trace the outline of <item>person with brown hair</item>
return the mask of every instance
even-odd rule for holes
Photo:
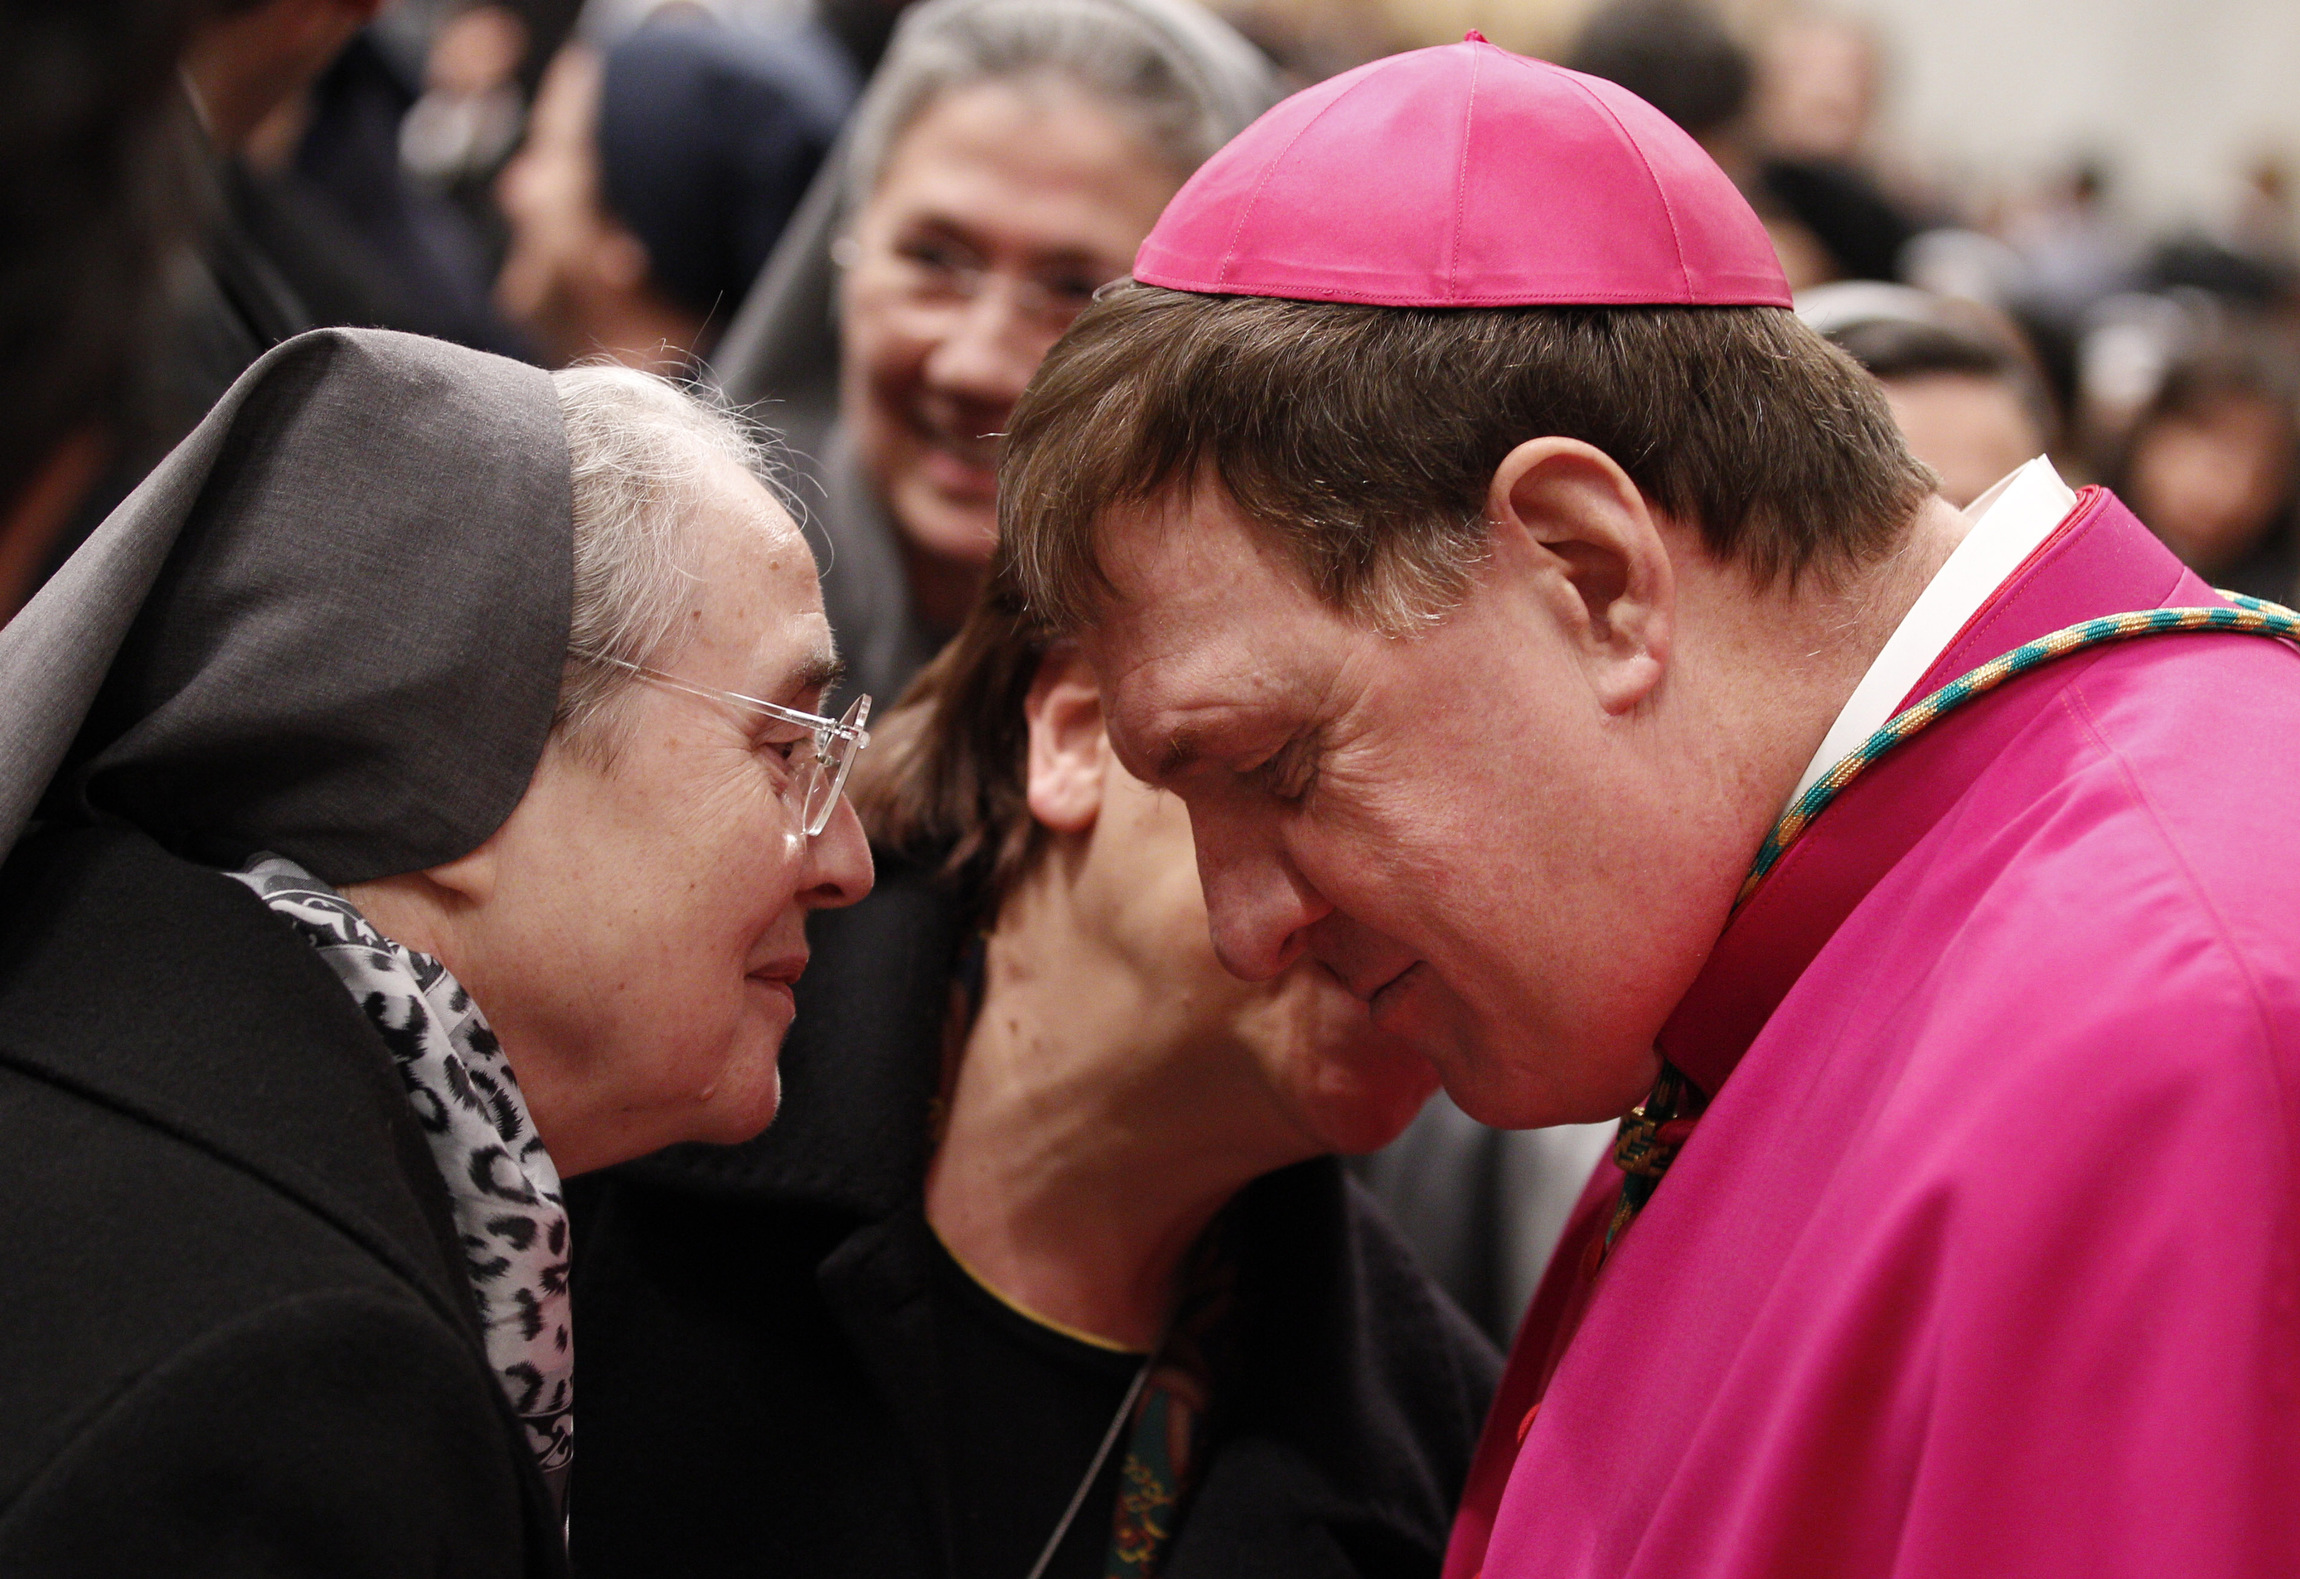
[[[1434,1575],[1498,1362],[1332,1155],[1385,1145],[1435,1085],[1427,1060],[1375,1029],[1338,981],[1310,961],[1254,986],[1225,975],[1212,954],[1182,806],[1119,768],[1105,740],[1097,684],[1075,649],[1031,637],[1009,588],[996,587],[899,710],[875,725],[853,787],[883,868],[879,893],[845,925],[813,925],[784,1118],[750,1146],[651,1158],[576,1190],[575,1294],[584,1314],[584,1455],[573,1502],[573,1561],[582,1575],[745,1570],[994,1579],[1024,1576]]]
[[[1041,631],[1073,636],[1097,678],[1116,759],[1188,805],[1217,955],[1248,981],[1319,964],[1423,1054],[1470,1116],[1504,1127],[1623,1117],[1521,1329],[1450,1544],[1446,1576],[2264,1575],[2300,1565],[2300,1412],[2289,1407],[2300,1340],[2300,893],[2259,879],[2259,852],[2300,840],[2300,677],[2291,611],[2222,601],[2105,490],[2073,494],[2039,458],[1956,511],[1906,449],[1876,384],[1797,319],[1764,229],[1718,168],[1656,110],[1614,85],[1506,54],[1473,37],[1351,71],[1287,100],[1200,169],[1145,240],[1132,279],[1084,312],[1018,403],[1001,471],[1001,560]]]
[[[2229,336],[2197,347],[2176,359],[2118,447],[2108,468],[2112,481],[2181,560],[2217,587],[2282,601],[2300,598],[2300,369],[2270,346]]]

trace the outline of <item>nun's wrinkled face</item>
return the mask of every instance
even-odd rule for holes
[[[740,1142],[766,1127],[778,1105],[777,1052],[794,1014],[793,985],[807,961],[805,919],[812,909],[852,904],[872,885],[871,855],[852,809],[842,799],[822,833],[810,840],[783,792],[804,733],[720,701],[641,679],[620,699],[602,750],[576,749],[555,736],[514,815],[480,853],[488,862],[448,961],[499,1034],[560,1172],[573,1174],[684,1141]],[[683,563],[692,587],[677,630],[652,665],[679,683],[820,712],[836,666],[811,554],[787,515],[754,480],[724,462],[700,486]]]
[[[996,531],[996,446],[1017,398],[1051,345],[1101,284],[1128,273],[1135,251],[1182,178],[1125,123],[1065,80],[1041,76],[981,83],[943,93],[894,142],[886,167],[843,248],[841,410],[868,474],[904,534],[915,572],[958,566],[962,583],[988,559]]]

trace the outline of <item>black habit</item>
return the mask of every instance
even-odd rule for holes
[[[243,885],[170,855],[133,830],[53,829],[22,841],[0,874],[0,1348],[0,1575],[546,1576],[565,1572],[558,1521],[515,1417],[489,1372],[442,1185],[381,1038],[317,954]]]
[[[318,331],[268,352],[0,634],[0,1572],[18,1579],[84,1575],[547,1576],[566,1571],[561,1520],[488,1354],[447,1187],[381,1028],[308,942],[226,869],[273,850],[338,883],[424,868],[478,847],[523,796],[550,729],[567,639],[572,578],[570,472],[556,390],[541,372],[438,342],[371,331]]]

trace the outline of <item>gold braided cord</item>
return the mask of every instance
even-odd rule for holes
[[[1959,677],[1897,714],[1794,801],[1767,836],[1735,901],[1744,904],[1795,841],[1837,796],[1880,758],[1948,713],[2020,675],[2075,652],[2145,636],[2206,631],[2300,640],[2300,615],[2282,606],[2225,592],[2235,606],[2163,608],[2097,617],[2036,638]]]

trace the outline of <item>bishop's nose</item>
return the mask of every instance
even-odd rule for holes
[[[1310,930],[1333,910],[1274,848],[1223,837],[1221,829],[1201,831],[1198,840],[1198,861],[1208,909],[1211,938],[1218,959],[1229,973],[1248,981],[1265,981],[1283,973],[1307,952]]]

